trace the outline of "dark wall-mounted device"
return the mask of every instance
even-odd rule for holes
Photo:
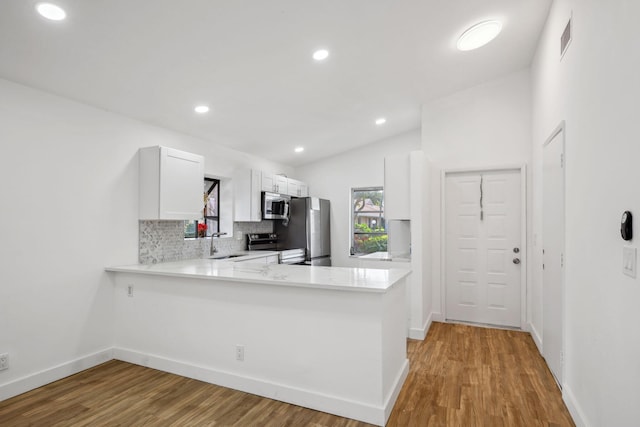
[[[622,216],[621,221],[621,234],[622,238],[626,241],[631,240],[633,236],[632,215],[630,211],[625,211]]]

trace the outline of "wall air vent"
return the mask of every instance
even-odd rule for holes
[[[560,42],[561,48],[561,58],[563,57],[571,41],[571,19],[569,19],[563,32],[561,38]]]

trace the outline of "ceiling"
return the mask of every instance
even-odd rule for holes
[[[45,20],[34,11],[36,0],[5,0],[0,6],[0,77],[279,162],[297,166],[420,127],[421,103],[529,66],[552,0],[255,0],[251,1],[189,0],[48,0],[65,8],[69,18],[59,22]],[[460,52],[454,47],[458,36],[471,25],[486,19],[502,19],[503,31],[493,42],[475,51]],[[321,46],[331,51],[327,61],[315,62],[310,55]],[[212,111],[202,116],[193,112],[194,106],[207,103]],[[379,117],[386,117],[387,123],[378,127],[373,122]],[[306,147],[304,153],[293,153],[296,146]]]

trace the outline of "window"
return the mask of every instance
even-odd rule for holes
[[[356,188],[352,189],[352,240],[350,255],[358,255],[376,252],[387,252],[387,234],[384,216],[384,192],[382,187],[372,187],[368,188]]]
[[[204,202],[203,213],[204,221],[185,221],[185,238],[205,237],[210,237],[214,233],[220,233],[220,219],[219,215],[220,209],[220,180],[212,178],[205,178],[204,183],[203,204]],[[206,223],[206,230],[204,226]]]

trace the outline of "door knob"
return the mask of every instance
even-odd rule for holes
[[[514,264],[520,264],[520,259],[518,258],[514,258],[513,261]]]
[[[518,252],[519,254],[520,249],[518,247],[514,247],[516,248],[513,248],[513,252],[517,254]]]

